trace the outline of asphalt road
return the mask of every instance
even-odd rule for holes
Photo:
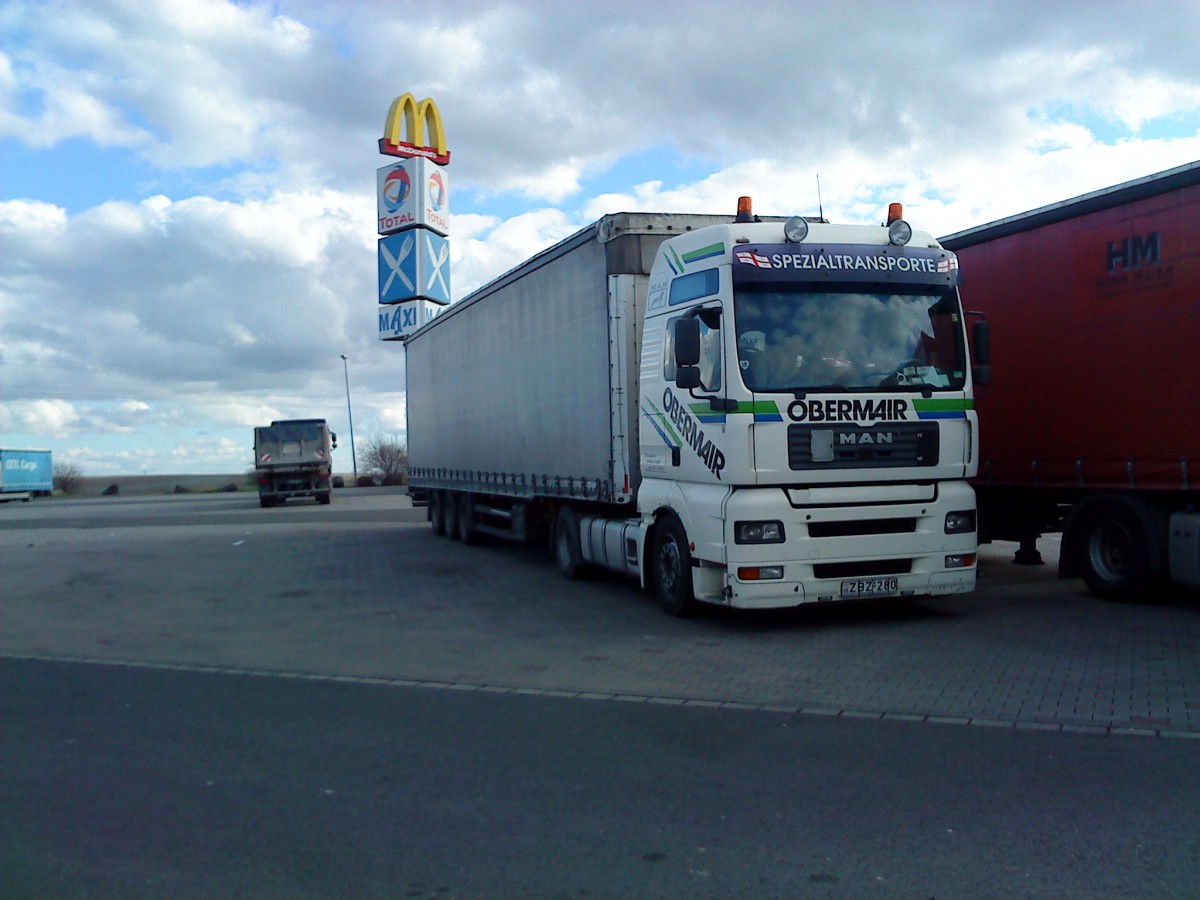
[[[899,608],[875,604],[748,616],[717,611],[686,622],[665,618],[633,584],[604,576],[568,584],[530,549],[464,546],[431,536],[402,493],[339,494],[331,508],[297,504],[265,511],[248,495],[25,503],[0,509],[0,547],[5,557],[0,656],[0,896],[365,897],[1190,897],[1200,884],[1196,795],[1197,608],[1193,596],[1133,607],[1100,604],[1043,570],[1016,569],[989,555],[977,595]]]

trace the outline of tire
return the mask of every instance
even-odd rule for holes
[[[467,492],[463,492],[457,496],[457,528],[458,532],[457,538],[467,545],[474,545],[477,541],[477,534],[475,528],[475,521],[473,505],[473,495]]]
[[[429,498],[429,517],[433,534],[437,536],[445,536],[447,532],[445,508],[446,499],[443,491],[434,491]]]
[[[1151,570],[1149,542],[1142,519],[1132,508],[1119,503],[1098,503],[1084,514],[1077,543],[1080,574],[1091,591],[1103,599],[1127,601],[1138,599],[1151,583]]]
[[[575,580],[581,575],[582,562],[578,516],[569,508],[561,507],[555,517],[553,533],[552,550],[556,568],[566,579]]]
[[[326,490],[320,493],[319,493],[317,498],[319,503],[323,505],[330,505],[332,498],[332,490]]]
[[[695,609],[691,568],[692,560],[686,533],[679,519],[673,514],[667,514],[660,522],[655,531],[652,554],[650,559],[652,588],[664,610],[673,617],[684,617],[690,615]]]
[[[444,517],[446,533],[452,540],[459,540],[460,536],[458,523],[459,511],[458,496],[457,492],[446,491],[442,494]]]
[[[263,508],[271,508],[274,504],[273,500],[269,497],[265,495],[260,495],[259,499],[260,501],[260,506]]]

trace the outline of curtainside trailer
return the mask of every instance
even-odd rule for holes
[[[1083,578],[1095,594],[1108,597],[1136,597],[1160,579],[1200,586],[1200,378],[1183,364],[1195,355],[1200,331],[1200,161],[942,238],[942,244],[956,252],[964,268],[964,302],[987,315],[993,338],[995,380],[977,399],[983,437],[977,481],[982,539],[1020,540],[1019,562],[1039,563],[1036,541],[1044,533],[1061,531],[1060,575]]]

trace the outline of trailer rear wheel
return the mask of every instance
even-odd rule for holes
[[[443,504],[446,533],[452,540],[458,540],[460,537],[458,519],[459,513],[458,496],[456,492],[447,491],[443,493]]]
[[[691,568],[691,553],[683,525],[675,515],[667,514],[655,530],[654,547],[650,561],[652,586],[664,610],[672,616],[683,617],[691,613],[695,606]]]
[[[445,494],[441,491],[432,491],[429,498],[429,515],[433,534],[437,536],[446,536]]]
[[[457,538],[465,544],[470,545],[476,543],[477,535],[475,528],[475,520],[472,494],[464,492],[457,496],[458,509],[456,518],[457,526]]]
[[[579,523],[577,515],[568,507],[561,507],[555,517],[553,539],[553,548],[555,564],[561,574],[568,579],[575,579],[579,576],[582,564]]]
[[[1137,598],[1149,585],[1151,578],[1149,542],[1141,519],[1134,510],[1120,503],[1099,503],[1086,512],[1080,525],[1079,554],[1078,561],[1081,575],[1091,591],[1098,596],[1107,599],[1129,600]]]

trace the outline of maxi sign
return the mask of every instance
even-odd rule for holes
[[[407,91],[391,103],[379,144],[380,153],[402,159],[376,171],[378,243],[378,332],[381,340],[401,340],[433,318],[450,301],[449,182],[445,168],[450,158],[440,111],[431,97],[418,101]]]
[[[394,340],[401,339],[426,324],[434,318],[444,309],[443,305],[429,302],[423,299],[418,299],[380,307],[378,317],[378,333],[381,340]]]

